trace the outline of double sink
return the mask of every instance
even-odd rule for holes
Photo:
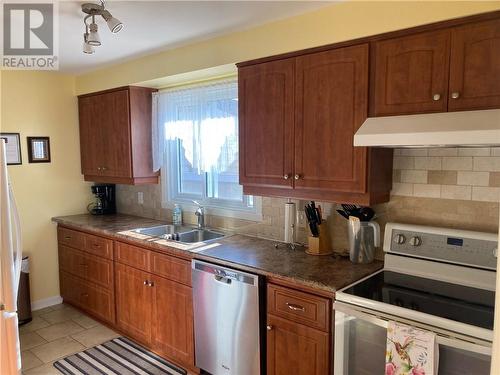
[[[159,226],[134,229],[133,232],[140,234],[174,241],[186,244],[201,243],[205,243],[225,236],[224,234],[208,229],[199,229],[194,227],[178,225],[161,225]]]

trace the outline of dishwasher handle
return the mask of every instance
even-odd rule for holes
[[[215,280],[219,282],[227,284],[231,284],[232,280],[230,278],[218,275],[214,275]]]
[[[250,286],[257,287],[259,286],[259,277],[253,274],[209,263],[197,260],[193,260],[192,263],[193,274],[196,273],[202,273],[210,275],[213,275],[215,280],[222,283],[227,284],[241,283],[246,284]]]

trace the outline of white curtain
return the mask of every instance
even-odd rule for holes
[[[191,166],[201,172],[207,172],[213,170],[224,170],[237,159],[237,84],[235,79],[231,79],[187,87],[163,90],[154,96],[153,115],[155,119],[153,126],[153,163],[155,170],[159,170],[163,161],[168,141],[180,140],[183,146],[184,155]]]

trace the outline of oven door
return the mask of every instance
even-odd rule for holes
[[[387,330],[388,320],[398,320],[393,317],[376,315],[371,314],[337,301],[335,305],[334,371],[334,375],[372,375],[385,373],[385,361]],[[485,342],[471,342],[437,333],[437,341],[439,345],[439,375],[489,375],[491,360],[491,343]],[[410,324],[406,321],[399,320],[404,324]]]

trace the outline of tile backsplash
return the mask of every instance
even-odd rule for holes
[[[500,195],[500,148],[413,148],[408,149],[396,149],[394,154],[393,195],[419,197],[450,199],[494,202],[498,202]]]
[[[394,157],[393,189],[390,202],[374,206],[382,232],[386,223],[390,221],[491,232],[498,232],[499,214],[500,179],[500,148],[424,148],[420,149],[396,149]],[[278,240],[284,239],[284,213],[286,199],[263,197],[262,206],[263,220],[259,222],[215,216],[207,212],[206,224],[211,227],[229,230],[233,232]],[[117,185],[117,203],[119,212],[171,222],[171,210],[161,208],[161,185],[149,185],[139,186]],[[344,252],[348,249],[347,234],[347,221],[335,213],[336,205],[324,204],[331,212],[327,222],[329,227],[332,246],[337,252]],[[305,227],[299,227],[297,233],[297,242],[306,242],[308,233]],[[196,219],[193,213],[184,212],[184,223],[195,224]],[[137,192],[144,192],[144,204],[137,204]],[[380,248],[376,257],[381,258],[383,254]]]

